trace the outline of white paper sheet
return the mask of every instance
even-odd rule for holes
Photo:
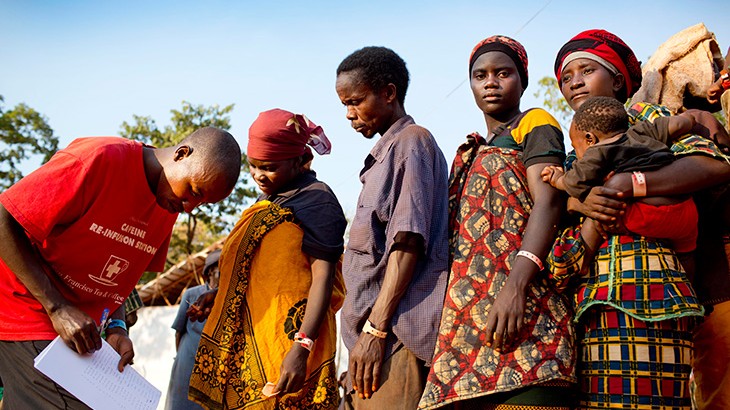
[[[117,368],[120,356],[106,341],[102,341],[102,349],[90,355],[79,355],[67,346],[58,336],[35,358],[34,362],[37,369],[66,389],[80,400],[93,409],[116,410],[155,410],[162,393],[146,380],[132,367],[127,366],[121,374]]]

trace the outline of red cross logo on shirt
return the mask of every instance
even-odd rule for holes
[[[127,269],[129,265],[128,261],[112,254],[104,267],[97,276],[89,275],[90,278],[99,283],[109,286],[117,285],[114,281],[116,277]]]

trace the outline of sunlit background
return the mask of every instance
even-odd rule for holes
[[[161,127],[169,122],[171,109],[180,109],[182,101],[209,106],[234,104],[231,131],[245,149],[248,127],[260,111],[276,107],[303,113],[322,126],[334,144],[332,156],[315,158],[314,167],[320,178],[333,187],[349,217],[353,216],[359,188],[358,171],[373,143],[351,130],[334,90],[335,68],[347,54],[365,45],[385,45],[403,56],[412,75],[406,102],[406,111],[435,135],[449,163],[465,134],[476,130],[485,133],[485,121],[475,105],[467,82],[467,58],[475,43],[492,34],[510,35],[524,44],[528,52],[530,84],[522,100],[522,109],[542,105],[534,96],[539,78],[552,75],[554,57],[561,45],[578,32],[591,28],[604,28],[621,36],[644,62],[663,41],[684,28],[703,21],[715,34],[724,53],[730,45],[730,26],[726,3],[719,1],[666,1],[662,3],[618,1],[595,3],[567,1],[413,1],[313,2],[291,1],[262,2],[184,1],[0,1],[0,91],[7,109],[22,101],[46,116],[64,148],[76,136],[117,135],[123,121],[131,122],[133,114],[152,116]],[[26,165],[31,171],[38,163]]]

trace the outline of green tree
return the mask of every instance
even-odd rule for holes
[[[248,167],[245,154],[242,158],[242,171],[237,184],[229,197],[219,203],[201,205],[194,211],[178,220],[178,224],[183,225],[174,230],[171,240],[168,262],[172,264],[177,262],[174,258],[191,254],[214,241],[233,227],[243,209],[256,194],[255,190],[249,186],[248,173],[244,171]],[[171,109],[171,124],[161,129],[152,117],[134,115],[132,123],[123,122],[120,132],[121,136],[158,147],[174,146],[196,129],[207,126],[211,126],[226,130],[230,130],[230,114],[233,109],[233,104],[224,107],[196,105],[183,101],[181,110]]]
[[[562,95],[557,80],[553,77],[544,77],[538,81],[538,88],[534,95],[537,98],[542,98],[543,107],[554,116],[565,130],[569,129],[570,120],[572,119],[573,112],[567,102]]]
[[[4,98],[0,94],[0,190],[6,189],[22,178],[23,174],[19,168],[22,163],[34,156],[40,156],[43,163],[47,162],[58,149],[58,139],[49,125],[45,117],[33,109],[22,103],[7,111],[4,109]]]
[[[725,112],[723,110],[713,113],[713,115],[723,126],[727,126],[727,122],[728,120],[725,116]]]

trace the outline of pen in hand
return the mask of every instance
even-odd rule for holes
[[[108,323],[109,309],[105,308],[103,311],[101,319],[99,325],[99,333],[102,334],[105,330]]]
[[[200,309],[198,305],[188,300],[186,301],[189,307],[196,311],[200,311]]]

